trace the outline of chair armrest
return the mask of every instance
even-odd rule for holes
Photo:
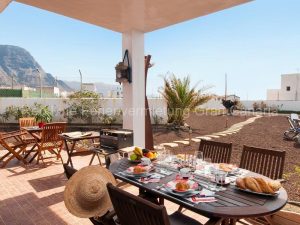
[[[26,135],[27,133],[28,132],[20,131],[14,131],[12,132],[3,133],[2,135],[2,139],[15,138],[17,138],[23,135]]]
[[[300,202],[294,201],[288,201],[287,203],[294,206],[300,207]]]
[[[101,225],[99,224],[111,225],[115,225],[116,223],[114,222],[114,218],[116,215],[115,211],[113,210],[106,213],[106,214],[100,217],[98,217],[90,218],[91,222],[94,224]]]
[[[41,136],[35,133],[32,133],[32,136],[37,140],[41,140]]]
[[[103,218],[108,219],[110,219],[114,217],[115,215],[116,217],[116,212],[113,210],[110,211],[106,214],[103,216]]]

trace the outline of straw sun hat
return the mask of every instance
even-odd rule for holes
[[[106,184],[110,182],[115,185],[116,183],[115,179],[111,173],[106,169],[100,166],[89,166],[81,169],[73,175],[67,183],[65,188],[64,195],[64,202],[66,207],[70,213],[78,217],[85,218],[104,215],[108,210],[112,208],[112,204],[109,195],[107,191]]]

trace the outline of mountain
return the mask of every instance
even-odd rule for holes
[[[40,74],[42,78],[42,86],[56,86],[56,80],[50,73],[46,73],[43,69],[33,57],[29,52],[22,48],[17,46],[5,45],[0,45],[0,86],[5,87],[10,87],[12,83],[12,78],[14,78],[14,85],[17,86],[26,85],[24,86],[35,87],[40,86],[40,82],[39,78]],[[67,91],[73,91],[70,87],[62,81],[58,79],[57,86],[61,89]]]
[[[95,85],[98,93],[102,93],[104,97],[109,97],[109,92],[117,90],[117,86],[118,87],[121,85],[113,84],[109,84],[101,82],[94,82]],[[80,82],[74,81],[64,81],[68,86],[74,90],[79,91],[80,89]]]

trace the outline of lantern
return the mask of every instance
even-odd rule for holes
[[[119,82],[121,84],[123,82],[128,81],[130,83],[132,82],[131,75],[131,71],[129,59],[128,52],[128,50],[126,50],[124,54],[123,61],[118,63],[115,68],[116,72],[116,82]],[[127,64],[125,63],[125,59],[127,59]]]

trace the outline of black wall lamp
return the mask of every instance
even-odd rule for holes
[[[118,63],[115,68],[116,72],[116,82],[119,82],[120,84],[125,81],[128,81],[130,83],[132,82],[131,69],[129,60],[128,51],[126,48],[123,59],[123,61]],[[125,64],[125,60],[127,60],[127,65]]]

